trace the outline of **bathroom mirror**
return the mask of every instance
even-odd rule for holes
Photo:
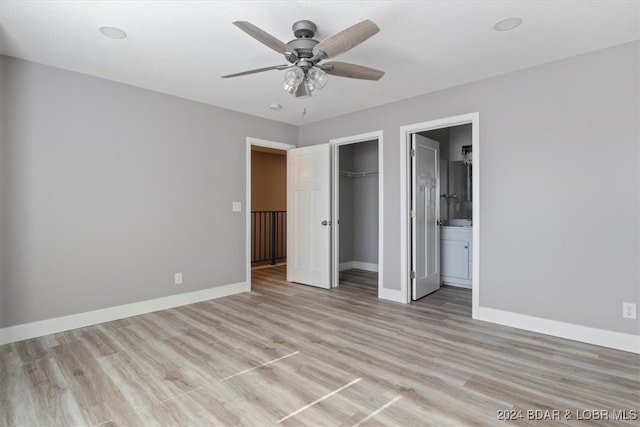
[[[461,161],[451,161],[449,164],[449,194],[453,196],[448,198],[448,209],[449,219],[472,219],[472,165]]]

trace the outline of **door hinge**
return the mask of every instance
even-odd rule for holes
[[[410,213],[410,218],[415,218],[416,216],[416,212],[415,210],[411,210]]]
[[[413,158],[416,156],[416,151],[415,149],[411,149],[410,152],[410,157]]]
[[[410,277],[412,280],[416,279],[416,273],[415,271],[411,271],[410,273]]]

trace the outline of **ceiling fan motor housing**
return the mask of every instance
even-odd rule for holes
[[[299,58],[310,58],[314,56],[312,51],[314,46],[319,43],[317,40],[311,39],[295,39],[286,44],[295,51],[296,51]]]
[[[312,22],[308,20],[301,20],[294,23],[292,27],[296,38],[286,44],[297,53],[298,58],[309,58],[313,57],[312,51],[314,46],[319,43],[318,41],[313,38],[317,29],[316,25]]]
[[[296,38],[313,38],[317,29],[316,24],[311,21],[307,20],[299,20],[294,23],[292,27],[294,34]]]

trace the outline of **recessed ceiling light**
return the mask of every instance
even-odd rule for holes
[[[269,105],[269,108],[273,110],[281,110],[282,108],[281,104],[273,103]]]
[[[511,17],[499,21],[493,26],[494,30],[499,31],[509,31],[514,29],[521,25],[523,19],[516,17]]]
[[[127,33],[121,29],[111,26],[102,26],[98,28],[100,32],[107,37],[115,39],[122,39],[127,37]]]

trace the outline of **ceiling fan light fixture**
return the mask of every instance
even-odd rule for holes
[[[314,67],[309,70],[307,74],[309,82],[313,85],[315,89],[321,90],[326,85],[328,81],[328,77],[326,73],[318,68]]]
[[[293,94],[303,81],[305,77],[305,74],[302,68],[296,66],[288,69],[285,73],[283,83],[282,81],[282,86],[284,90],[291,94]]]
[[[290,94],[294,94],[298,86],[296,86],[290,85],[285,79],[282,84],[283,89]]]
[[[369,20],[365,20],[336,33],[320,41],[314,39],[317,27],[313,22],[306,20],[301,20],[294,23],[293,28],[295,39],[285,43],[270,34],[247,21],[237,21],[233,24],[264,45],[283,55],[289,64],[265,67],[223,76],[222,78],[236,77],[273,70],[286,70],[281,85],[284,90],[296,97],[307,97],[324,88],[328,81],[328,75],[367,80],[378,80],[383,76],[384,72],[355,64],[335,62],[319,64],[324,60],[344,53],[368,39],[379,31],[377,25]]]
[[[299,84],[297,88],[295,89],[294,93],[296,98],[306,98],[312,95],[308,89],[308,88],[307,84]]]
[[[309,96],[313,96],[314,92],[318,89],[321,89],[316,87],[312,81],[307,77],[304,82],[304,84],[306,87]]]

